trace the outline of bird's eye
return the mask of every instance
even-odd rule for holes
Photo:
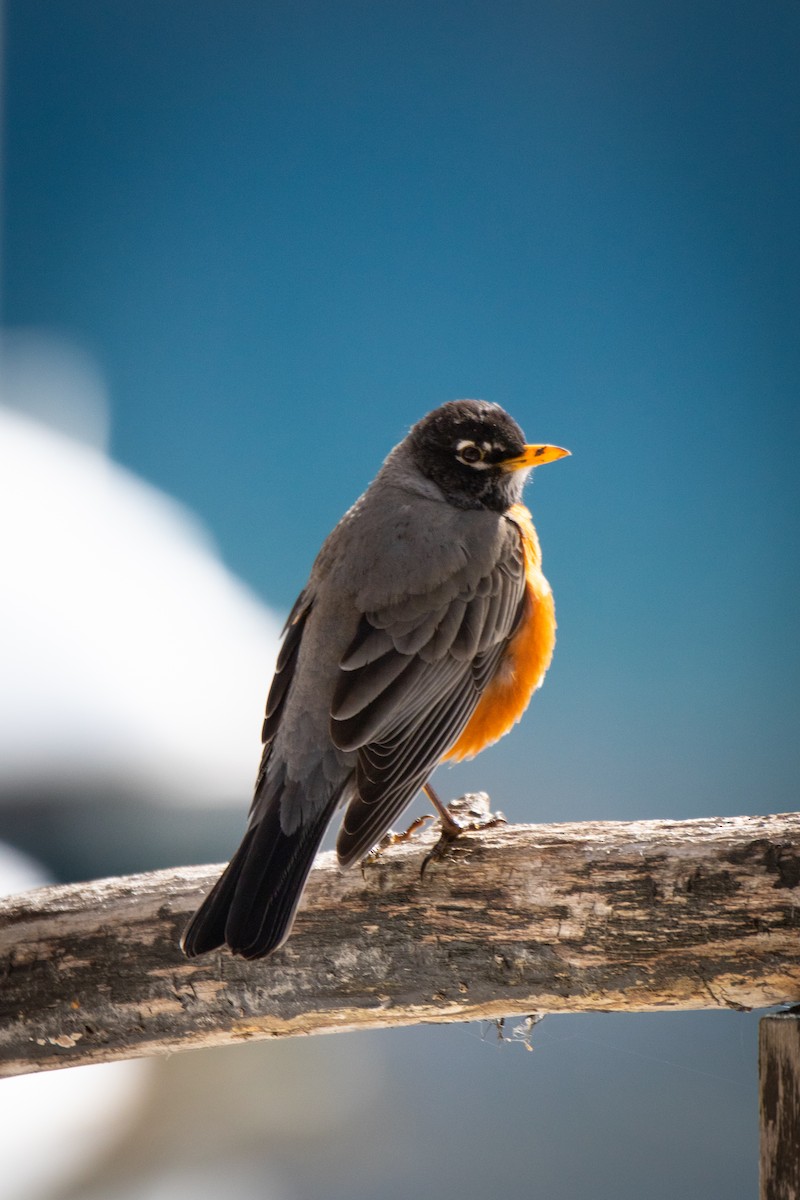
[[[483,450],[478,446],[471,442],[465,442],[457,447],[458,456],[461,461],[467,464],[471,465],[482,461],[484,454]]]

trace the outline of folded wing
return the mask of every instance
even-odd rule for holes
[[[376,844],[421,787],[466,726],[519,623],[525,605],[525,576],[522,546],[518,529],[510,521],[494,565],[477,580],[468,565],[432,591],[409,597],[384,608],[363,614],[353,641],[341,661],[331,714],[331,737],[339,749],[358,752],[355,796],[347,807],[337,842],[338,857],[345,866],[356,861]]]

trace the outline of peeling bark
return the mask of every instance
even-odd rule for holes
[[[689,821],[500,826],[465,835],[420,878],[420,864],[433,839],[431,833],[392,848],[362,870],[340,871],[329,853],[318,858],[290,941],[269,959],[249,964],[222,951],[188,963],[178,950],[178,938],[190,914],[222,868],[203,866],[48,888],[0,901],[0,1074],[7,1075],[257,1038],[426,1022],[459,1021],[547,1011],[647,1010],[717,1008],[744,1009],[800,1001],[800,814]]]

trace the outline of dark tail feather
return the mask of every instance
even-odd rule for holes
[[[225,942],[225,927],[230,907],[243,866],[249,852],[255,830],[250,828],[228,866],[191,920],[181,938],[181,948],[187,957],[196,957],[222,946]]]
[[[281,829],[278,805],[272,804],[258,823],[249,829],[227,868],[192,919],[181,940],[181,946],[187,957],[194,957],[227,944],[233,952],[251,960],[272,953],[288,936],[307,877],[335,805],[333,801],[315,817],[288,835]]]

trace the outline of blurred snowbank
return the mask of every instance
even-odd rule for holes
[[[0,897],[13,895],[46,885],[52,881],[43,867],[29,856],[0,841]]]
[[[257,763],[261,713],[277,650],[280,622],[222,563],[196,520],[173,500],[108,459],[103,452],[104,406],[96,377],[89,370],[82,390],[78,379],[85,364],[60,345],[57,356],[35,353],[26,341],[23,355],[5,350],[0,409],[0,542],[2,546],[3,582],[0,599],[0,793],[20,782],[123,777],[176,798],[210,802],[249,794]],[[30,417],[54,411],[61,413],[57,429]],[[69,377],[53,401],[47,389]],[[64,432],[87,434],[90,445]]]
[[[4,1079],[0,1096],[0,1158],[3,1162],[3,1200],[35,1200],[67,1192],[69,1184],[105,1156],[123,1138],[138,1111],[148,1099],[153,1070],[152,1061],[143,1059],[94,1065]]]

